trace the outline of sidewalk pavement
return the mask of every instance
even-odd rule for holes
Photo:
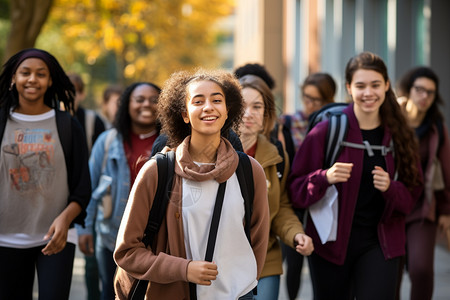
[[[450,300],[450,251],[442,244],[438,244],[435,249],[435,261],[434,265],[435,269],[435,282],[434,287],[433,300]],[[308,264],[304,262],[304,267],[302,271],[302,283],[300,292],[295,300],[313,300],[312,287],[309,275]],[[409,300],[410,292],[410,281],[407,273],[405,272],[402,279],[401,296],[400,300]],[[278,300],[289,300],[287,293],[285,279],[282,275],[280,286],[280,292]]]
[[[450,252],[444,245],[443,240],[440,240],[435,249],[435,284],[433,300],[446,300],[450,299]],[[86,300],[87,298],[86,290],[84,282],[84,258],[77,248],[73,272],[73,278],[70,296],[69,300]],[[305,263],[303,270],[301,290],[296,300],[312,300],[312,290],[307,263]],[[406,272],[403,277],[401,295],[401,300],[409,300],[410,281]],[[281,277],[279,300],[288,300],[286,289],[284,276]],[[37,292],[32,299],[37,299]]]

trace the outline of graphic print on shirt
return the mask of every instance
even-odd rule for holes
[[[186,191],[187,191],[186,195],[183,195],[183,207],[188,207],[196,204],[199,200],[201,196],[202,192],[201,184],[192,180],[186,180]]]
[[[44,189],[43,187],[48,185],[55,171],[53,164],[54,158],[55,141],[50,130],[40,129],[18,129],[14,131],[14,143],[2,146],[5,154],[13,155],[15,163],[13,167],[9,169],[9,175],[11,179],[11,188],[21,191],[34,191],[43,194]]]

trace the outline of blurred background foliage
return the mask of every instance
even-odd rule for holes
[[[217,50],[220,43],[232,35],[232,31],[215,26],[219,21],[233,13],[234,0],[44,0],[0,0],[0,33],[3,38],[9,35],[9,39],[0,39],[0,55],[4,62],[9,56],[8,51],[12,53],[31,46],[19,40],[21,35],[28,36],[38,28],[37,16],[20,28],[13,28],[12,22],[21,23],[25,17],[17,18],[20,14],[19,10],[30,11],[35,4],[34,11],[38,11],[45,2],[50,4],[50,9],[41,29],[38,30],[34,46],[48,51],[56,57],[66,70],[80,73],[87,86],[88,98],[99,103],[102,90],[106,85],[114,83],[125,86],[135,81],[151,81],[161,86],[172,72],[182,69],[189,69],[201,66],[210,68],[223,67],[224,63]],[[8,45],[15,45],[13,41],[24,44],[18,49],[8,49]],[[86,103],[86,106],[94,106],[96,103]]]

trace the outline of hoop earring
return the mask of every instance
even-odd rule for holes
[[[14,82],[11,82],[11,84],[9,88],[9,91],[13,91],[12,90],[14,86]]]

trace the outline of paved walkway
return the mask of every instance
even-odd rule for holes
[[[450,300],[450,251],[447,250],[441,241],[436,247],[435,254],[435,287],[433,300]],[[84,283],[84,260],[80,252],[77,250],[74,266],[73,277],[70,300],[86,300],[86,289]],[[312,291],[307,264],[304,264],[301,292],[295,300],[312,300]],[[406,273],[402,282],[402,291],[401,300],[408,300],[409,298],[410,281]],[[281,286],[279,300],[288,300],[288,298],[285,286],[284,276],[281,277]],[[34,299],[37,299],[37,293],[35,293]]]
[[[441,245],[437,245],[435,251],[435,284],[433,300],[450,300],[450,252]],[[295,300],[312,300],[312,289],[307,263],[304,264],[302,279],[302,284],[300,293]],[[402,281],[401,300],[409,300],[410,290],[410,281],[408,275],[405,273]],[[282,275],[280,292],[278,300],[289,300],[286,289],[284,278]]]

